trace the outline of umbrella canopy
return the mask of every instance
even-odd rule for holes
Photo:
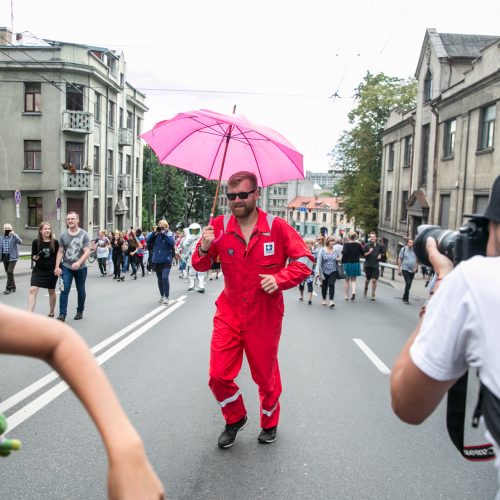
[[[157,155],[161,163],[175,166],[194,173],[207,179],[226,180],[234,173],[243,170],[254,172],[257,177],[259,186],[266,186],[284,181],[304,178],[303,167],[303,157],[288,140],[272,129],[251,122],[241,115],[226,115],[207,110],[197,110],[178,114],[174,118],[157,123],[153,129],[141,135]]]

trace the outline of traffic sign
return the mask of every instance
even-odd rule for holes
[[[21,200],[21,191],[18,189],[17,189],[14,194],[15,203],[18,204],[20,204]]]
[[[62,204],[61,199],[59,196],[56,201],[56,206],[59,210],[60,209]]]

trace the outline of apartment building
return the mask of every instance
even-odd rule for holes
[[[126,63],[122,52],[101,47],[48,40],[30,40],[26,44],[20,36],[15,37],[5,28],[0,28],[0,169],[0,222],[9,221],[27,242],[36,236],[38,224],[43,220],[48,221],[58,234],[65,229],[66,212],[75,211],[80,215],[80,225],[95,237],[100,228],[109,230],[136,227],[141,224],[143,148],[139,137],[146,111],[145,96],[126,81]],[[15,192],[19,201],[16,207]]]
[[[419,224],[436,224],[445,228],[458,229],[469,214],[482,212],[486,206],[493,181],[500,172],[500,133],[497,126],[500,94],[500,36],[485,35],[444,34],[428,28],[425,35],[415,74],[418,83],[417,104],[414,110],[405,114],[394,109],[386,124],[383,141],[384,145],[381,178],[379,217],[379,235],[386,240],[390,259],[394,259],[406,236],[415,237]]]

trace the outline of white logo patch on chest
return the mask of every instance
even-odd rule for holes
[[[264,243],[264,256],[267,256],[274,255],[274,242],[266,242],[268,243]]]

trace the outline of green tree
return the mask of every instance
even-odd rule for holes
[[[153,226],[158,220],[165,218],[173,228],[178,224],[197,222],[202,225],[206,224],[211,210],[216,188],[216,182],[207,180],[195,174],[173,166],[160,164],[158,158],[148,145],[144,147],[143,186],[143,211],[142,215],[143,227]],[[157,202],[156,221],[153,219],[153,206],[155,193]]]
[[[356,90],[358,101],[357,106],[349,113],[348,118],[352,128],[343,132],[332,153],[336,169],[342,170],[341,177],[336,186],[343,199],[343,208],[348,217],[355,217],[357,225],[367,231],[376,230],[378,226],[378,215],[382,153],[382,135],[384,126],[392,109],[398,109],[405,113],[416,106],[416,81],[412,79],[403,80],[380,73],[375,76],[368,72]]]

